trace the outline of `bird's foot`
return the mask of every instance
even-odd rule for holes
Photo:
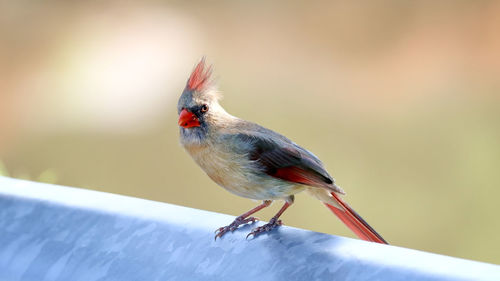
[[[215,236],[215,240],[222,237],[225,233],[234,231],[241,225],[249,223],[253,223],[257,221],[258,221],[258,219],[254,217],[249,217],[245,218],[241,217],[237,217],[230,225],[223,227],[221,227],[215,231],[216,235]]]
[[[249,233],[246,238],[250,237],[252,235],[255,237],[260,234],[271,231],[273,229],[278,227],[282,225],[282,221],[276,218],[272,218],[267,224],[260,226],[252,230],[253,231]]]

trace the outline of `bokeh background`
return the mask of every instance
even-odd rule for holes
[[[500,49],[500,1],[488,1],[232,1],[43,1],[11,0],[0,3],[0,173],[9,176],[110,192],[236,215],[249,209],[258,203],[232,195],[214,184],[194,163],[178,144],[176,102],[193,67],[204,54],[215,67],[220,90],[225,94],[223,104],[230,113],[277,130],[318,155],[338,182],[348,192],[346,200],[392,244],[438,253],[500,264]],[[322,204],[302,193],[283,218],[287,225],[345,236],[354,237]],[[259,215],[263,220],[271,217],[281,204],[276,204]]]

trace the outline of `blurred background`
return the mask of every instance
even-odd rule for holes
[[[500,104],[500,1],[328,1],[312,3],[308,1],[145,1],[138,3],[119,1],[41,1],[11,0],[0,3],[0,173],[8,176],[117,193],[235,215],[243,213],[259,203],[232,195],[214,184],[180,147],[178,140],[176,102],[193,67],[204,54],[214,64],[220,90],[226,95],[222,103],[230,113],[253,121],[286,135],[320,157],[330,172],[347,192],[346,200],[392,244],[448,255],[500,264]],[[284,224],[321,232],[354,237],[322,204],[305,194],[299,194],[294,207],[284,214]],[[279,209],[281,202],[258,214],[266,221]]]

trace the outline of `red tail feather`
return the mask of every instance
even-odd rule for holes
[[[363,240],[385,244],[388,244],[371,226],[348,205],[337,196],[339,195],[332,193],[333,198],[337,201],[340,206],[342,206],[343,210],[331,205],[325,203],[326,206],[347,226],[361,239]]]

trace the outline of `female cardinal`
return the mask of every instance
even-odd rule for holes
[[[239,216],[230,225],[217,229],[215,239],[230,231],[234,231],[242,224],[252,223],[256,221],[252,214],[270,205],[273,200],[281,199],[286,202],[276,215],[266,224],[252,230],[247,237],[269,231],[281,225],[280,215],[294,202],[294,194],[305,190],[321,201],[358,236],[364,240],[388,244],[385,240],[371,227],[348,205],[338,196],[346,193],[334,183],[334,179],[328,174],[320,160],[310,152],[281,135],[273,131],[231,115],[225,111],[219,103],[220,96],[213,84],[211,79],[212,67],[206,67],[204,57],[194,69],[178,102],[180,141],[184,148],[213,181],[227,190],[239,196],[257,200],[263,200],[262,204]]]

